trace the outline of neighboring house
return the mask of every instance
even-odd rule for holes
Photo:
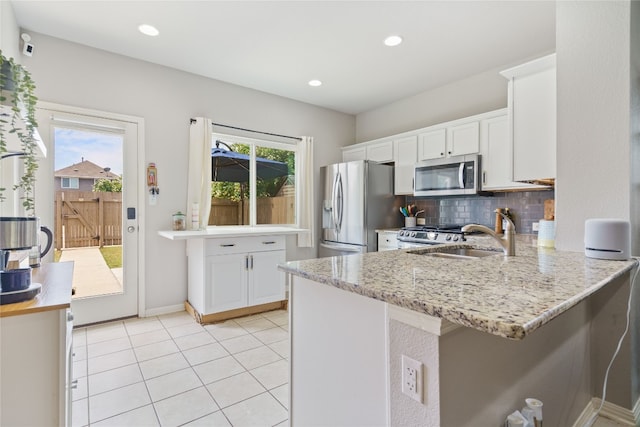
[[[94,183],[100,179],[107,179],[111,180],[120,179],[119,175],[110,172],[110,168],[104,168],[82,158],[81,162],[58,170],[54,172],[55,184],[55,191],[65,190],[92,191]]]

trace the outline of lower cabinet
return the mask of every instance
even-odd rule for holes
[[[0,318],[0,334],[2,341],[0,352],[0,376],[2,380],[0,386],[0,426],[71,426],[72,378],[72,315],[69,309],[58,309]]]
[[[187,241],[189,271],[188,300],[193,309],[201,315],[208,315],[273,303],[285,300],[285,274],[277,269],[277,265],[286,261],[285,236],[254,236],[248,237],[197,239]]]
[[[378,233],[378,251],[398,250],[397,230],[379,230]]]

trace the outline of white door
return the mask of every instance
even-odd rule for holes
[[[139,208],[140,185],[137,181],[143,134],[143,120],[138,118],[50,104],[43,104],[37,111],[38,129],[48,148],[46,166],[38,171],[40,177],[44,176],[50,190],[36,189],[36,204],[52,207],[47,219],[53,232],[60,261],[74,261],[74,286],[76,294],[72,299],[72,308],[75,317],[74,324],[81,325],[138,315],[141,308],[139,274],[142,270],[140,253],[142,236],[138,219],[142,213]],[[104,176],[117,181],[119,176],[122,182],[121,203],[111,203],[112,209],[121,211],[115,225],[105,226],[104,218],[105,206],[100,208],[100,214],[89,219],[89,207],[84,212],[79,208],[86,201],[81,198],[73,203],[56,199],[56,190],[63,189],[69,200],[74,189],[92,191],[86,187],[97,166],[102,169],[95,179]],[[58,225],[62,222],[59,218],[54,230],[55,216],[65,216],[78,218],[86,230],[98,230],[91,233],[89,246],[78,242],[69,222],[66,229]],[[60,208],[63,203],[67,210],[61,215]],[[51,254],[44,261],[52,261]]]

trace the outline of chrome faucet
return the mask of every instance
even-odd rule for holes
[[[503,248],[504,255],[509,256],[515,256],[515,226],[509,217],[504,214],[500,210],[496,209],[495,213],[499,213],[506,222],[506,225],[503,237],[501,237],[488,227],[477,224],[470,224],[463,226],[461,232],[478,231],[491,235]]]

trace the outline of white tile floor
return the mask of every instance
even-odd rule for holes
[[[283,426],[288,425],[288,312],[279,310],[211,325],[199,325],[185,312],[149,318],[118,321],[74,330],[74,376],[79,382],[73,394],[73,426]]]

